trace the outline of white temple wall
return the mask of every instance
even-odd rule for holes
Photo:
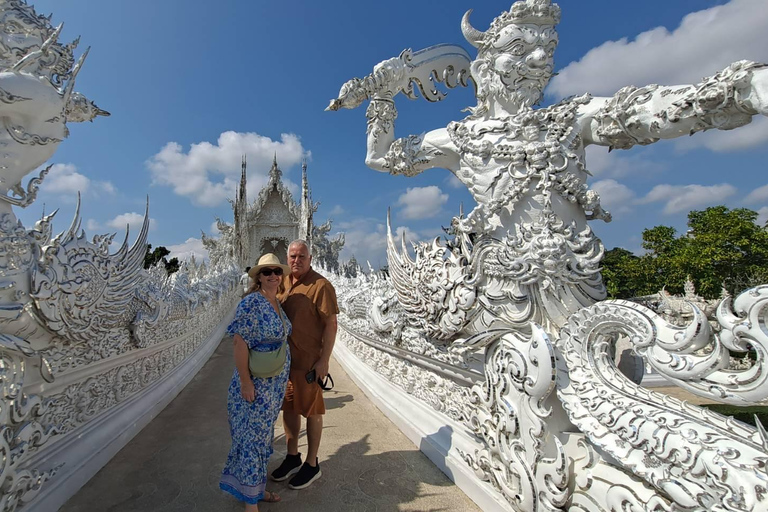
[[[357,332],[341,320],[333,355],[351,378],[375,404],[416,446],[484,511],[510,511],[514,510],[492,486],[479,480],[463,459],[462,453],[472,454],[485,447],[456,419],[461,413],[461,402],[467,393],[469,383],[474,380],[470,373],[432,359],[380,343]]]
[[[32,382],[23,390],[27,395],[42,395],[51,400],[50,408],[44,417],[44,424],[57,424],[63,433],[54,436],[20,468],[20,472],[27,469],[42,472],[54,472],[36,497],[18,509],[28,511],[48,511],[58,509],[107,463],[121,449],[170,403],[203,366],[219,344],[233,315],[239,296],[239,288],[235,287],[209,308],[199,308],[200,313],[188,322],[190,328],[176,337],[146,348],[132,351],[59,375],[53,383]]]

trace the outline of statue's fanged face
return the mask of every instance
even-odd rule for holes
[[[487,51],[491,59],[494,75],[492,79],[496,84],[495,93],[515,102],[521,101],[525,106],[531,106],[539,100],[542,92],[552,75],[554,66],[553,55],[559,40],[553,25],[540,26],[533,24],[523,24],[521,25],[509,25],[502,30]],[[502,84],[504,92],[498,90]]]

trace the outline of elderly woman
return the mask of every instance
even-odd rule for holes
[[[239,304],[234,319],[227,329],[234,340],[235,370],[229,388],[227,405],[232,444],[220,482],[220,488],[246,503],[245,512],[258,512],[258,501],[273,502],[281,501],[278,494],[266,491],[267,463],[273,451],[273,427],[279,413],[285,393],[290,365],[290,354],[286,340],[291,331],[291,325],[275,296],[287,269],[274,254],[268,253],[260,258],[258,264],[249,270],[252,286]]]

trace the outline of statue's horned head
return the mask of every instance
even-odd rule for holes
[[[462,30],[466,39],[478,49],[478,55],[471,65],[471,73],[477,87],[478,106],[470,110],[476,115],[488,113],[494,103],[509,113],[517,112],[521,107],[531,107],[541,101],[542,93],[554,72],[553,55],[558,42],[558,36],[554,26],[560,21],[560,7],[549,0],[527,0],[514,3],[508,12],[503,13],[493,20],[489,29],[483,32],[473,28],[469,21],[471,10],[464,15],[462,22]]]
[[[503,13],[493,20],[489,29],[485,33],[476,29],[469,23],[470,9],[463,17],[461,26],[463,34],[469,43],[481,50],[486,50],[492,47],[497,48],[504,48],[507,44],[506,30],[509,26],[525,24],[531,24],[543,26],[559,24],[561,13],[560,7],[549,0],[522,0],[514,3],[508,12]]]

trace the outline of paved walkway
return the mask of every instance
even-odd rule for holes
[[[226,395],[233,369],[231,341],[225,338],[209,361],[173,402],[126,446],[85,486],[61,508],[62,512],[141,512],[242,511],[243,504],[218,489],[218,481],[230,444],[226,408]],[[478,507],[439,470],[373,405],[336,362],[331,361],[331,371],[335,381],[335,390],[326,393],[327,409],[320,455],[323,477],[308,488],[300,491],[290,490],[285,483],[268,483],[268,490],[276,490],[282,497],[282,503],[260,505],[261,511],[361,511],[478,511]],[[282,421],[278,419],[274,454],[270,463],[270,471],[276,467],[285,455]],[[306,440],[303,432],[299,450],[306,454]]]

